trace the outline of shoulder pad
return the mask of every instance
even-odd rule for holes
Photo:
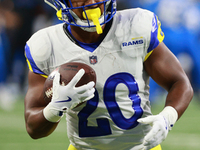
[[[50,57],[52,50],[51,42],[46,31],[44,29],[42,30],[41,30],[35,33],[27,42],[28,46],[30,47],[30,51],[33,58],[35,62],[42,62],[46,60]]]

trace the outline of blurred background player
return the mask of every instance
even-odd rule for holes
[[[56,10],[58,18],[64,21],[64,23],[49,27],[36,32],[27,42],[25,49],[25,53],[29,67],[29,85],[25,100],[25,118],[27,131],[31,137],[35,139],[45,137],[53,132],[65,112],[67,121],[67,132],[70,142],[69,150],[76,149],[133,149],[138,150],[146,149],[161,150],[160,144],[167,136],[168,132],[185,111],[191,100],[193,95],[193,91],[187,76],[176,58],[165,45],[163,42],[164,34],[161,29],[161,24],[156,15],[149,11],[142,9],[131,9],[116,12],[116,0],[102,0],[98,1],[88,0],[73,0],[63,1],[55,0],[46,2]],[[59,84],[60,74],[56,73],[53,83],[53,95],[52,100],[48,105],[43,98],[43,86],[46,78],[55,68],[62,64],[71,61],[76,61],[85,63],[93,67],[97,75],[97,82],[94,90],[92,82],[80,87],[74,87],[84,73],[81,69],[67,86],[62,86]],[[164,109],[157,115],[151,115],[149,97],[149,75],[154,80],[168,92]],[[90,58],[96,58],[96,62],[91,64]],[[78,107],[74,107],[79,103],[87,100]]]

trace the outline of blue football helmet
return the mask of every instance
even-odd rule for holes
[[[104,4],[104,13],[99,15],[98,18],[100,26],[104,25],[112,19],[116,12],[116,0],[103,0],[103,1],[88,5],[77,7],[73,7],[71,0],[44,0],[47,4],[54,8],[57,12],[57,17],[61,20],[70,25],[81,27],[83,29],[89,32],[93,32],[96,31],[96,26],[93,19],[92,21],[86,12],[87,10],[84,8],[89,7],[90,7],[94,5]],[[85,20],[79,18],[73,11],[75,9],[82,9],[83,11],[83,15],[85,16]],[[69,2],[70,6],[68,4]]]

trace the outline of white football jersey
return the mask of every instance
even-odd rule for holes
[[[27,43],[25,50],[25,52],[30,70],[43,76],[47,76],[57,67],[64,63],[73,61],[85,63],[89,65],[95,70],[97,78],[96,86],[95,97],[81,105],[80,106],[68,111],[66,115],[67,125],[67,133],[71,144],[78,149],[82,150],[103,150],[119,149],[122,150],[137,150],[142,149],[142,142],[144,137],[151,128],[149,125],[138,124],[137,119],[151,115],[149,96],[149,77],[144,69],[143,64],[153,50],[163,40],[164,36],[160,27],[160,23],[155,15],[149,11],[137,8],[117,12],[113,19],[112,25],[108,33],[99,46],[92,52],[84,49],[72,42],[65,33],[63,29],[63,24],[60,24],[40,30],[31,37]]]

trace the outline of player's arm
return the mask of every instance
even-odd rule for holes
[[[138,118],[138,122],[145,124],[149,124],[153,127],[148,134],[144,138],[143,144],[145,150],[150,149],[160,144],[167,136],[168,132],[173,126],[177,120],[184,112],[188,106],[193,96],[193,90],[190,83],[188,78],[184,72],[179,62],[176,58],[165,45],[163,42],[157,46],[149,57],[144,63],[144,67],[147,72],[157,83],[168,91],[168,94],[166,98],[165,108],[157,115],[154,115],[139,119]]]
[[[182,68],[178,60],[177,59],[165,45],[162,41],[156,48],[155,48],[153,52],[150,56],[144,63],[144,67],[147,72],[152,78],[157,83],[168,91],[168,93],[165,106],[172,106],[176,110],[178,114],[178,118],[180,118],[188,106],[193,96],[193,90],[192,88],[189,80]]]
[[[46,78],[45,78],[38,74],[32,73],[34,72],[29,71],[28,76],[28,85],[29,85],[27,93],[25,97],[25,116],[26,128],[28,133],[31,137],[35,139],[47,136],[53,132],[56,127],[58,123],[53,123],[46,120],[43,114],[43,110],[45,106],[46,108],[47,103],[44,101],[43,96],[43,88]]]
[[[39,138],[44,137],[48,135],[53,132],[64,113],[68,109],[72,109],[78,105],[80,103],[89,100],[94,97],[94,93],[95,91],[94,87],[95,83],[92,81],[84,85],[78,87],[74,87],[79,81],[85,73],[84,69],[80,69],[77,73],[68,84],[64,86],[60,84],[60,73],[56,71],[53,81],[53,85],[52,90],[53,94],[52,97],[51,102],[47,105],[43,98],[43,90],[44,84],[46,79],[41,76],[31,72],[30,70],[29,75],[29,86],[28,91],[25,98],[25,117],[27,130],[31,137],[34,138]]]

